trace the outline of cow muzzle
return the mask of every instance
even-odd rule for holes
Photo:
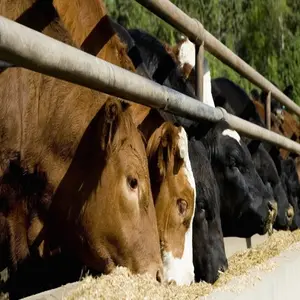
[[[269,235],[271,235],[273,232],[273,225],[275,222],[277,216],[278,210],[278,206],[276,201],[274,200],[272,200],[268,202],[268,214],[269,212],[268,218],[266,223],[266,227],[265,227]]]

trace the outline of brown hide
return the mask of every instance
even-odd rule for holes
[[[77,185],[80,175],[69,171],[74,167],[73,160],[82,137],[91,121],[97,114],[109,96],[104,94],[66,82],[19,68],[3,70],[0,77],[1,90],[0,95],[1,102],[0,121],[0,138],[1,175],[8,167],[11,153],[18,152],[21,156],[21,167],[28,172],[38,169],[47,173],[47,184],[55,192],[58,187],[54,211],[62,211],[61,221],[65,216],[67,203],[75,199],[64,194],[74,190],[71,186],[67,187],[66,182],[75,181]],[[65,231],[73,226],[73,218],[80,214],[78,229],[81,230],[80,240],[83,248],[78,247],[78,255],[91,266],[108,271],[116,264],[126,265],[136,272],[143,272],[147,270],[154,275],[161,267],[157,232],[154,209],[150,193],[150,183],[145,179],[139,195],[148,204],[146,215],[136,214],[123,220],[120,214],[113,223],[117,226],[117,221],[124,221],[126,225],[119,228],[120,235],[125,234],[119,241],[119,236],[112,234],[112,220],[108,222],[107,231],[100,234],[105,218],[100,222],[94,211],[100,213],[95,199],[101,198],[105,189],[115,192],[114,196],[121,200],[125,198],[112,187],[119,186],[108,179],[117,180],[115,168],[119,166],[115,163],[101,170],[106,174],[106,180],[103,187],[91,182],[92,187],[90,191],[88,204],[79,203],[69,217],[69,224],[62,233],[68,236],[72,245],[78,246],[79,236],[68,235]],[[77,0],[72,2],[60,0],[53,2],[60,20],[56,19],[42,31],[45,34],[72,45],[81,46],[85,50],[117,65],[133,70],[133,66],[126,55],[125,47],[111,30],[108,23],[104,6],[100,0]],[[26,9],[30,8],[34,1],[0,1],[0,14],[14,20],[20,17]],[[44,221],[35,218],[27,221],[32,225],[28,230],[28,244],[33,243]],[[94,175],[101,176],[101,171],[93,169],[100,164],[90,162],[88,156],[86,165],[91,167],[90,175],[86,168],[81,170],[88,180]],[[148,113],[149,108],[138,105],[133,105],[128,109],[139,113]],[[134,164],[127,150],[123,155],[128,164],[141,168],[145,163]],[[108,205],[113,202],[108,199],[102,208],[108,218]],[[107,240],[100,242],[100,235],[111,234]],[[126,236],[124,228],[131,230],[131,236]],[[129,137],[136,135],[132,126]],[[112,246],[115,242],[119,246],[124,248],[117,249]],[[98,255],[104,255],[105,261],[100,261]],[[103,242],[108,248],[100,249]],[[143,176],[148,176],[142,169]],[[130,118],[130,114],[126,112],[127,118]],[[142,150],[139,145],[137,152]],[[88,231],[82,230],[89,227]],[[119,163],[121,169],[123,164]],[[62,199],[66,202],[58,201]],[[86,213],[81,212],[86,209]]]
[[[272,112],[271,115],[271,127],[272,131],[291,139],[299,143],[300,141],[300,123],[295,120],[291,114],[286,111],[283,111],[283,120],[278,119]],[[261,102],[254,100],[253,101],[254,103],[257,111],[262,120],[264,120],[264,115],[265,111],[264,106]],[[290,152],[289,151],[285,149],[281,149],[280,152],[281,154],[284,159],[288,156]]]
[[[55,7],[64,26],[71,36],[73,41],[77,47],[81,47],[85,51],[114,64],[131,71],[134,71],[134,67],[130,59],[127,55],[127,51],[126,46],[122,43],[117,35],[113,30],[107,15],[105,7],[101,0],[79,0],[73,1],[71,6],[68,0],[54,0],[53,2]],[[133,103],[130,108],[134,120],[137,126],[142,122],[149,112],[151,108]]]
[[[58,188],[54,197],[48,224],[61,231],[59,244],[66,244],[70,251],[75,251],[87,265],[100,271],[109,272],[117,265],[127,266],[134,272],[149,272],[155,276],[158,270],[159,254],[158,238],[155,213],[151,191],[145,148],[142,140],[127,110],[122,115],[120,102],[107,102],[104,106],[90,123],[82,138],[69,168]],[[71,232],[80,233],[75,235]]]
[[[175,258],[182,258],[184,247],[185,235],[190,225],[193,215],[195,203],[194,204],[195,191],[191,186],[187,178],[184,170],[185,166],[184,161],[180,154],[179,142],[181,127],[176,127],[171,123],[165,122],[159,128],[155,130],[148,142],[147,149],[152,191],[155,204],[157,219],[162,251],[171,252]]]

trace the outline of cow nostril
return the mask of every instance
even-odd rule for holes
[[[156,280],[160,283],[162,283],[163,279],[161,270],[158,270],[156,274]]]
[[[271,210],[276,210],[277,203],[273,201],[268,201],[268,208]]]
[[[168,285],[176,285],[176,281],[173,279],[168,281]]]
[[[292,219],[294,216],[294,210],[292,206],[290,206],[287,210],[286,215],[287,213],[287,218],[290,219]]]
[[[219,270],[221,272],[225,272],[227,270],[227,266],[226,265],[222,265]]]

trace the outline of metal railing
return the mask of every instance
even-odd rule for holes
[[[294,152],[300,154],[300,144],[275,133],[230,114],[221,108],[213,108],[194,99],[157,83],[121,68],[73,47],[63,43],[15,22],[0,16],[0,59],[28,69],[48,75],[106,93],[141,104],[160,109],[195,120],[204,119],[214,122],[224,119],[229,123],[231,127],[246,136],[266,141]]]
[[[269,93],[269,98],[273,97],[288,108],[297,115],[300,116],[300,107],[290,99],[275,86],[245,62],[205,29],[203,25],[197,20],[190,17],[182,11],[169,0],[136,0],[136,1],[185,35],[199,47],[204,44],[205,49],[217,58],[254,84],[263,90]],[[196,67],[197,79],[196,94],[198,98],[202,99],[202,94],[200,95],[202,83],[201,72],[200,70],[202,58],[197,53],[199,52],[196,46]],[[266,101],[266,125],[270,124],[270,112],[270,102],[271,101]]]

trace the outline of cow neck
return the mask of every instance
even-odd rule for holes
[[[102,0],[78,0],[70,5],[69,0],[54,0],[53,4],[65,28],[71,36],[73,41],[77,47],[91,54],[130,71],[135,72],[134,65],[128,56],[126,47],[115,33],[111,24]],[[130,111],[137,126],[139,125],[149,113],[150,108],[136,103],[131,104]]]

